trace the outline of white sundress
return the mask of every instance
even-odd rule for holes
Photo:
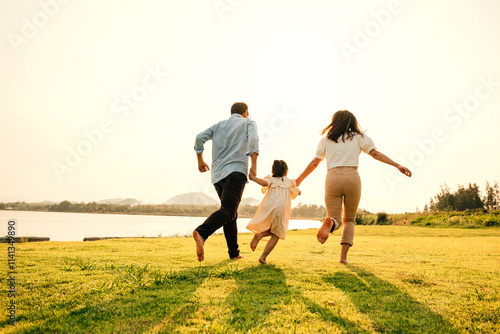
[[[257,233],[266,231],[270,229],[272,233],[276,235],[281,239],[285,240],[285,235],[288,229],[291,207],[291,200],[296,198],[300,194],[300,190],[296,185],[295,180],[292,180],[287,177],[276,177],[266,176],[265,179],[268,183],[268,187],[262,187],[262,191],[265,195],[258,208],[256,213],[246,228],[251,231]]]

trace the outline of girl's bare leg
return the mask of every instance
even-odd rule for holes
[[[269,228],[269,230],[255,234],[251,242],[250,243],[250,247],[252,251],[256,251],[255,250],[260,240],[264,237],[272,235]]]
[[[351,246],[350,244],[344,243],[342,245],[341,243],[341,248],[340,263],[349,263],[349,261],[347,259],[347,255],[348,251]]]
[[[280,238],[276,235],[271,233],[272,234],[271,238],[268,242],[260,258],[259,257],[259,262],[263,264],[267,264],[267,263],[266,259],[270,252],[273,250],[277,243],[279,239]]]

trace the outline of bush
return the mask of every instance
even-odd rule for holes
[[[355,220],[356,224],[363,225],[371,225],[375,223],[376,215],[367,211],[363,209],[358,209],[357,214],[356,212]]]
[[[387,213],[383,212],[379,212],[378,214],[377,212],[377,216],[376,223],[378,225],[385,225],[389,222]]]
[[[355,223],[358,224],[363,225],[364,223],[363,215],[359,212],[357,212],[355,218]]]
[[[484,222],[484,226],[488,227],[499,226],[500,226],[500,217],[497,215],[491,215],[491,216],[487,218]]]

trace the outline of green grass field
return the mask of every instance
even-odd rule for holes
[[[500,229],[447,229],[403,226],[357,226],[354,246],[349,253],[350,265],[338,264],[340,233],[333,234],[323,246],[314,239],[317,230],[289,231],[285,241],[281,240],[268,258],[270,265],[260,265],[257,260],[264,246],[262,241],[254,254],[249,250],[250,234],[240,234],[240,247],[245,260],[228,261],[223,235],[214,235],[207,240],[205,260],[201,265],[197,262],[193,238],[121,239],[90,242],[49,242],[16,244],[16,283],[17,325],[12,327],[7,320],[7,244],[1,244],[2,263],[1,331],[7,333],[234,333],[500,333]]]

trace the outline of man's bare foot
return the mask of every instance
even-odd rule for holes
[[[240,255],[236,256],[238,257],[231,258],[229,259],[234,260],[243,259],[244,257]]]
[[[195,230],[194,232],[193,230],[193,238],[195,239],[196,245],[196,252],[198,259],[200,262],[204,260],[204,240],[199,233]]]
[[[265,259],[259,258],[259,260],[258,261],[262,264],[268,264],[268,263]]]
[[[256,251],[255,250],[259,242],[262,237],[261,238],[261,233],[256,233],[250,243],[250,247],[252,251]]]
[[[328,238],[331,230],[334,222],[333,221],[330,217],[326,217],[322,225],[317,234],[317,239],[322,245]]]
[[[340,263],[347,264],[349,264],[351,262],[347,260],[348,259],[342,260],[341,258]]]

